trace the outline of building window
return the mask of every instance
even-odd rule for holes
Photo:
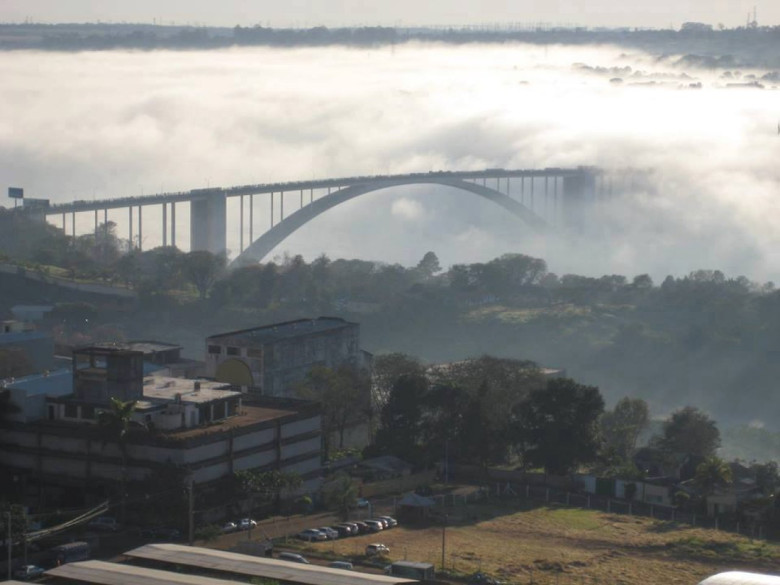
[[[227,355],[234,356],[240,356],[240,348],[236,347],[227,347]]]
[[[247,348],[246,353],[247,357],[258,358],[262,358],[263,354],[262,349],[260,348]]]
[[[221,347],[217,345],[209,345],[208,348],[208,353],[211,354],[220,354],[221,352]]]
[[[74,419],[78,418],[78,406],[74,404],[65,404],[64,413],[64,418],[70,418]]]
[[[83,405],[81,409],[81,418],[86,419],[94,419],[95,415],[95,411],[94,406],[90,405]]]

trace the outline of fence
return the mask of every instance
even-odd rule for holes
[[[389,494],[405,492],[416,488],[422,485],[428,485],[434,481],[435,477],[435,471],[431,470],[382,481],[361,484],[359,488],[361,497],[368,498]]]
[[[759,522],[747,522],[731,517],[714,517],[678,510],[673,507],[572,491],[548,486],[527,484],[515,484],[508,482],[504,484],[498,482],[490,491],[491,497],[506,498],[515,498],[545,504],[554,504],[602,511],[608,513],[633,515],[648,517],[663,521],[682,523],[698,527],[727,531],[754,538],[762,539],[766,537],[766,528]]]

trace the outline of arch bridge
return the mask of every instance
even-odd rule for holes
[[[342,203],[376,191],[411,185],[437,185],[468,192],[500,206],[533,230],[544,231],[553,227],[576,225],[583,206],[597,199],[605,190],[602,171],[592,167],[524,170],[487,169],[482,171],[452,171],[341,178],[217,188],[195,189],[189,191],[88,201],[84,200],[29,209],[46,217],[61,216],[63,232],[67,233],[69,215],[72,235],[76,236],[76,214],[93,213],[96,233],[102,211],[104,225],[108,224],[108,209],[126,209],[128,241],[140,248],[143,242],[143,207],[162,206],[162,246],[176,246],[176,204],[188,204],[190,213],[189,249],[223,253],[226,249],[228,228],[238,231],[240,249],[236,260],[261,260],[288,236],[321,214]],[[228,198],[238,198],[238,217],[228,217]],[[257,216],[267,228],[257,229]],[[265,213],[257,206],[263,203],[268,206]]]

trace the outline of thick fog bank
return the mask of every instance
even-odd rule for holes
[[[654,172],[652,189],[637,188],[601,207],[576,233],[536,236],[497,207],[473,196],[442,188],[413,187],[371,194],[329,211],[286,240],[273,254],[285,251],[306,256],[362,257],[414,265],[427,250],[435,250],[444,265],[489,259],[509,251],[546,258],[553,272],[650,274],[657,278],[706,266],[758,280],[777,280],[780,273],[776,229],[780,142],[776,91],[769,81],[764,88],[726,86],[751,81],[767,72],[706,72],[674,67],[674,61],[608,47],[466,46],[406,45],[376,49],[237,49],[208,52],[0,53],[0,185],[23,186],[30,197],[47,197],[56,202],[205,187],[342,176],[446,170],[596,166],[608,169],[650,169]],[[144,219],[145,249],[161,243],[152,210]],[[255,235],[268,225],[267,203],[258,199]],[[125,214],[115,213],[120,236],[126,235]],[[180,242],[186,239],[186,212],[180,212]],[[227,243],[235,255],[239,238],[234,231]],[[80,218],[79,229],[89,231],[91,218]],[[292,194],[287,209],[296,207],[297,194]]]

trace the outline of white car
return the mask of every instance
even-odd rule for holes
[[[13,573],[14,579],[25,580],[29,580],[36,579],[44,575],[44,569],[38,566],[34,565],[24,565]]]
[[[248,530],[257,526],[257,522],[254,520],[249,518],[245,518],[240,520],[239,525],[239,530]]]
[[[226,534],[234,532],[238,530],[240,530],[239,529],[238,525],[234,522],[229,521],[222,525],[220,529],[223,534]]]
[[[377,543],[366,545],[365,552],[366,556],[385,555],[389,554],[390,550],[386,545]]]

